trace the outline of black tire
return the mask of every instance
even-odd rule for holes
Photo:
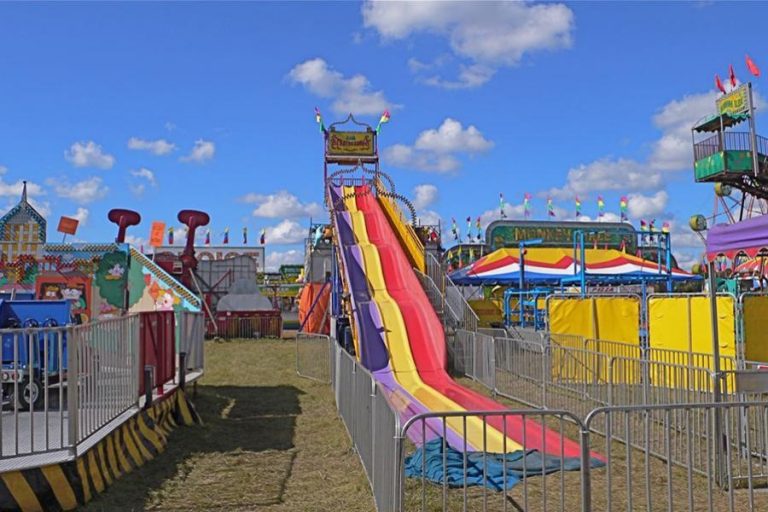
[[[18,410],[25,411],[23,410],[29,411],[30,407],[30,401],[33,410],[37,409],[43,401],[43,386],[39,378],[36,377],[31,380],[26,375],[18,385],[19,393],[18,401],[13,395],[13,387],[9,388],[11,389],[10,393],[11,404],[15,404]]]

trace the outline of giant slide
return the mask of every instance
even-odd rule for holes
[[[503,406],[484,396],[459,385],[446,372],[447,358],[443,328],[416,276],[404,251],[386,217],[378,200],[368,186],[346,187],[331,186],[328,192],[334,207],[335,236],[352,306],[357,355],[364,366],[369,369],[399,411],[402,421],[422,412],[455,411],[503,411]],[[454,450],[496,453],[524,453],[530,463],[528,471],[536,473],[535,465],[552,467],[552,457],[558,457],[556,467],[576,468],[574,463],[581,453],[579,445],[536,422],[513,416],[488,416],[486,424],[479,416],[470,416],[465,420],[457,417],[425,423],[426,442],[443,436]],[[416,444],[422,442],[422,428],[420,424],[407,433]],[[560,456],[570,459],[561,466]]]

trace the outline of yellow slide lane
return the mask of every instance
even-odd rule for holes
[[[387,292],[382,271],[377,248],[368,240],[364,214],[357,210],[353,187],[344,187],[345,205],[350,214],[353,232],[363,255],[372,298],[378,306],[386,332],[385,338],[390,357],[390,362],[395,378],[404,389],[431,411],[466,411],[462,407],[423,382],[420,377],[413,359],[404,322],[398,305]],[[468,417],[466,422],[467,428],[467,442],[479,450],[483,450],[483,421],[478,417]],[[489,453],[504,453],[504,435],[487,423],[485,427],[486,437],[485,448]],[[447,418],[448,427],[460,435],[463,433],[463,419],[458,418]],[[506,444],[506,452],[512,452],[523,449],[521,445],[507,437]]]

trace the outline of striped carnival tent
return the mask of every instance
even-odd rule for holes
[[[648,260],[613,249],[585,249],[586,266],[585,271],[588,280],[609,280],[625,282],[634,282],[652,279],[665,279],[669,277],[666,265]],[[552,284],[573,280],[581,275],[581,263],[573,250],[557,248],[527,248],[524,257],[524,280],[529,283]],[[512,248],[502,248],[453,273],[449,276],[456,284],[467,285],[518,284],[520,277],[520,265],[519,250]],[[683,280],[696,279],[691,274],[680,269],[672,268],[671,273],[672,280]]]

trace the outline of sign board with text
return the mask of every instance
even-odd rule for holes
[[[326,152],[330,156],[373,156],[375,153],[375,132],[369,131],[362,132],[352,131],[332,131],[328,131]]]

